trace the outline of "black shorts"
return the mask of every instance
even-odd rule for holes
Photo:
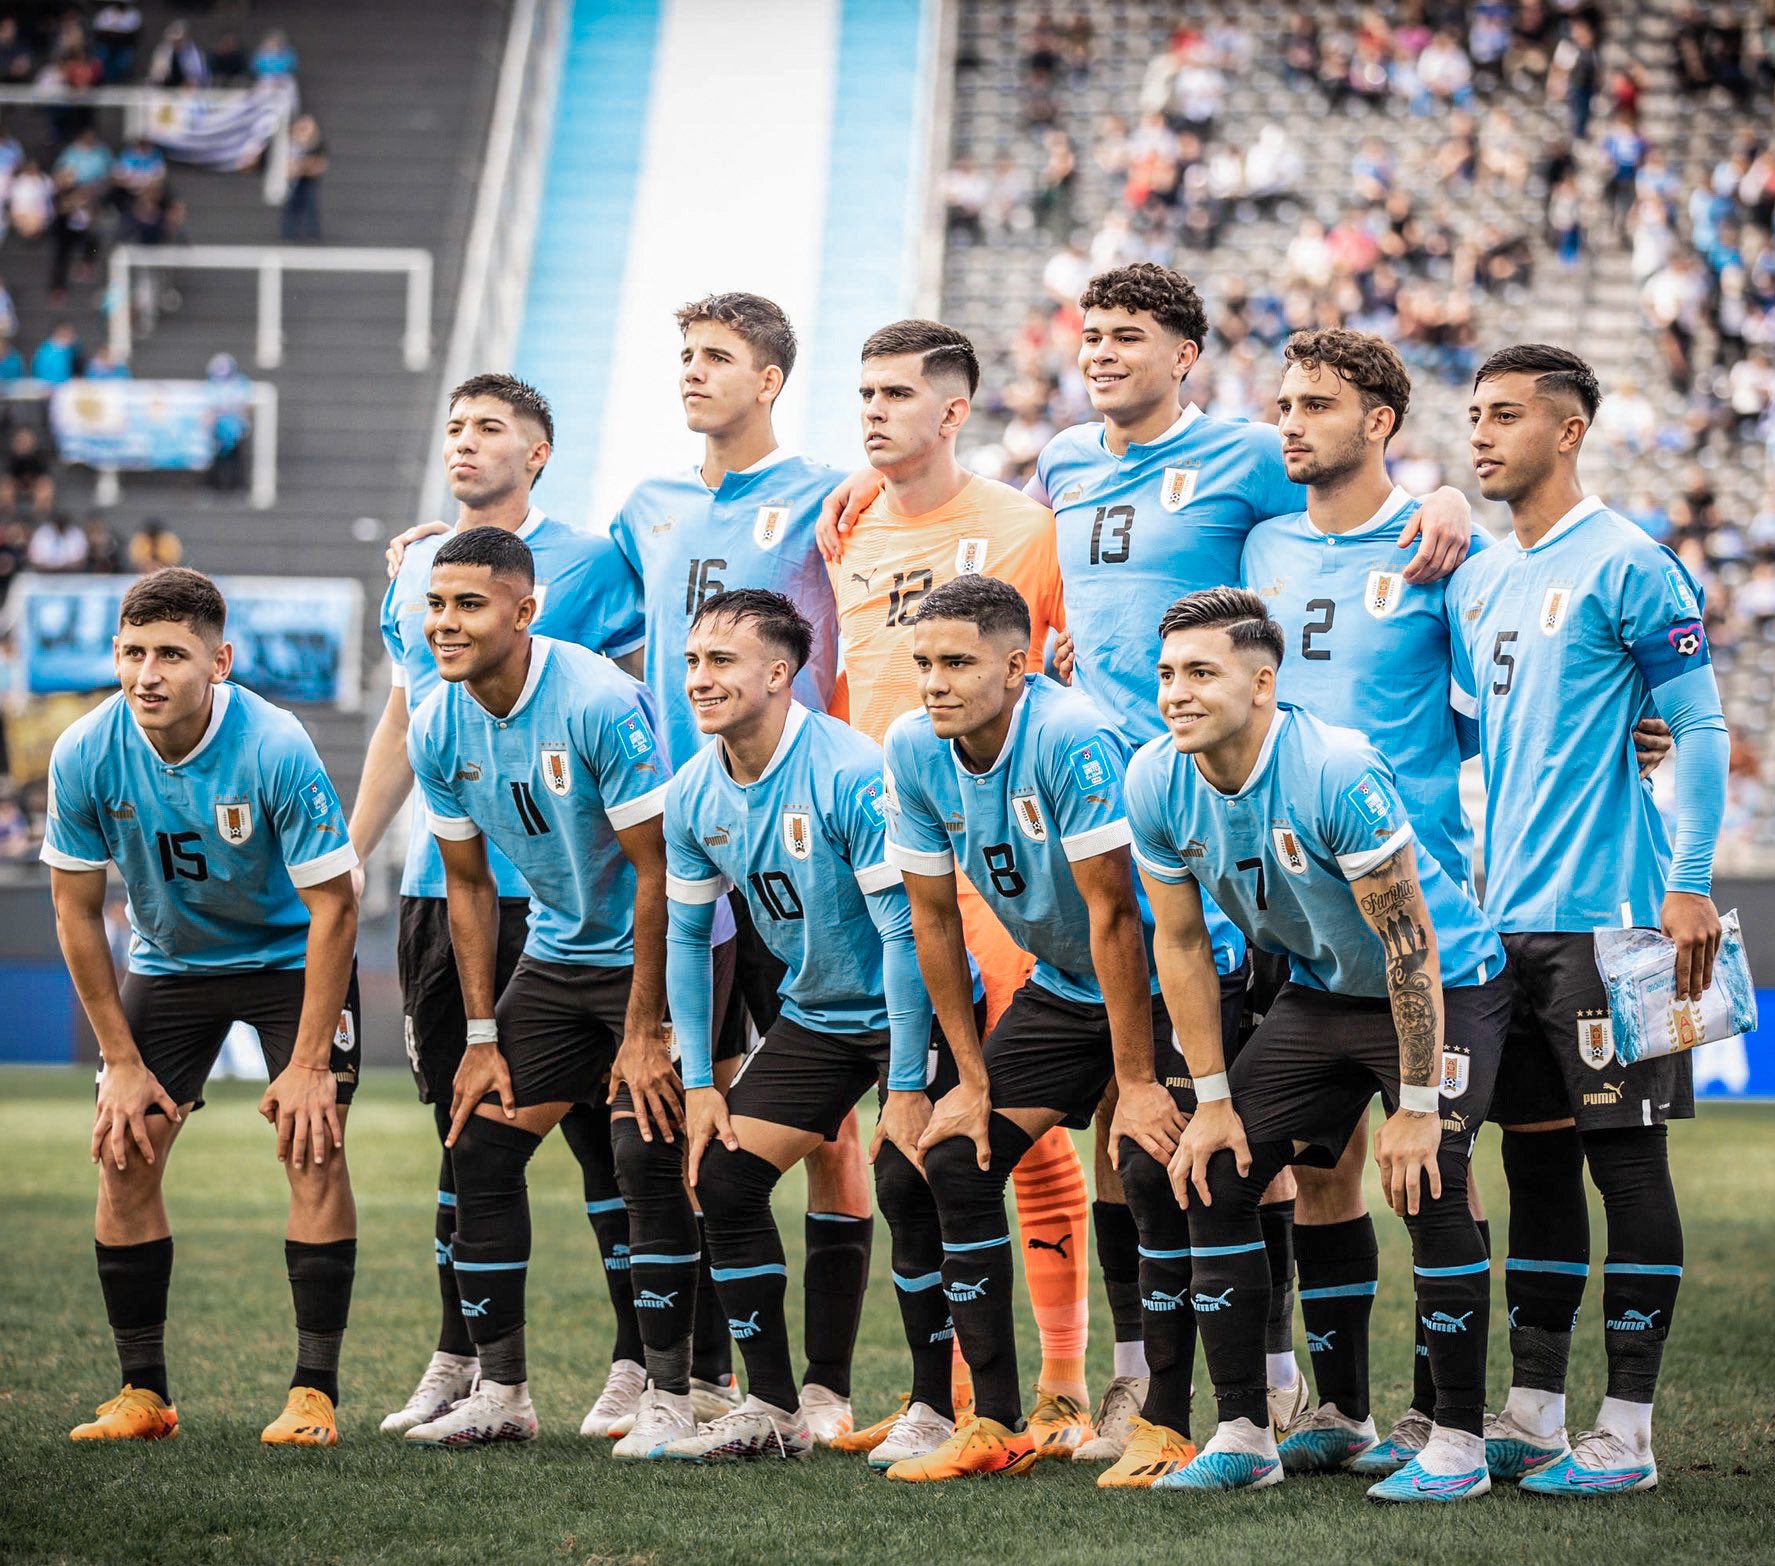
[[[1388,999],[1336,995],[1290,983],[1279,992],[1261,1024],[1229,1069],[1229,1086],[1248,1141],[1298,1141],[1310,1144],[1293,1162],[1334,1168],[1378,1090],[1390,1114],[1399,1105],[1398,1042]],[[1444,989],[1443,1145],[1466,1157],[1490,1104],[1515,992],[1509,970],[1483,985]]]
[[[846,1117],[871,1086],[877,1087],[878,1105],[885,1100],[890,1051],[889,1035],[885,1031],[851,1035],[832,1035],[813,1030],[780,1016],[735,1076],[726,1093],[730,1116],[745,1116],[834,1139]],[[951,1048],[939,1027],[933,1022],[927,1059],[925,1093],[934,1103],[957,1085],[959,1078]],[[984,1000],[975,1003],[975,1029],[984,1027]]]
[[[1240,1043],[1251,1036],[1290,977],[1290,959],[1286,954],[1272,953],[1250,945],[1247,954],[1250,981],[1244,1001],[1240,1029]]]
[[[1249,994],[1252,972],[1250,964],[1242,964],[1238,970],[1220,977],[1220,1015],[1223,1056],[1229,1067],[1248,1038]],[[1192,1077],[1174,1028],[1162,1049],[1155,1036],[1155,1074],[1159,1082],[1169,1090],[1177,1106],[1186,1113],[1193,1113],[1197,1107]]]
[[[712,980],[714,989],[712,1059],[716,1063],[736,1058],[745,1053],[749,1043],[747,1009],[737,984],[737,956],[739,943],[737,935],[712,949]]]
[[[510,1073],[514,1100],[518,1107],[552,1102],[581,1103],[601,1094],[612,1062],[622,1040],[633,969],[629,966],[611,967],[545,962],[525,953],[500,996],[496,1011],[501,1049]],[[482,1102],[497,1103],[496,1095],[488,1095]]]
[[[1580,1131],[1657,1125],[1694,1116],[1693,1067],[1687,1052],[1621,1066],[1615,1059],[1605,990],[1595,963],[1593,936],[1588,933],[1516,933],[1502,937],[1516,981],[1516,999],[1489,1118],[1503,1125],[1524,1125],[1575,1118]]]
[[[306,987],[304,969],[170,975],[127,974],[121,988],[122,1007],[143,1062],[176,1104],[203,1107],[202,1089],[218,1057],[230,1027],[238,1021],[255,1028],[268,1072],[274,1080],[291,1061]],[[329,1062],[335,1078],[337,1103],[350,1103],[359,1075],[360,1003],[355,959]]]
[[[736,889],[728,896],[736,927],[735,989],[751,1019],[752,1025],[762,1037],[777,1021],[781,1008],[780,990],[788,968],[768,947],[754,925],[745,897]],[[744,1050],[744,1034],[742,1030],[740,1051]],[[729,1058],[717,1053],[716,1059]]]
[[[405,1051],[422,1103],[450,1104],[454,1080],[465,1046],[466,1015],[450,932],[447,901],[444,897],[401,897],[396,960],[403,999]],[[495,996],[504,990],[518,964],[527,935],[529,901],[520,897],[499,899],[499,933],[495,973]]]

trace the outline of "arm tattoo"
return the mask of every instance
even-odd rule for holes
[[[1414,878],[1364,899],[1365,911],[1369,902],[1394,904],[1394,911],[1376,920],[1386,955],[1386,981],[1399,1043],[1401,1080],[1404,1085],[1429,1086],[1437,1057],[1437,997],[1427,969],[1428,945],[1424,926],[1415,916],[1419,889]]]

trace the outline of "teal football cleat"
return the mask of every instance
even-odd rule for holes
[[[1324,1473],[1341,1471],[1378,1444],[1372,1418],[1356,1421],[1341,1413],[1333,1404],[1324,1403],[1298,1418],[1286,1438],[1279,1443],[1278,1454],[1284,1469],[1290,1473]]]
[[[1427,1472],[1419,1459],[1414,1458],[1400,1470],[1370,1487],[1367,1492],[1368,1498],[1380,1503],[1445,1503],[1468,1499],[1487,1493],[1491,1487],[1491,1479],[1485,1467],[1479,1466],[1467,1471],[1446,1475]]]
[[[1656,1463],[1648,1445],[1642,1452],[1611,1430],[1582,1432],[1570,1452],[1521,1480],[1522,1492],[1551,1496],[1600,1497],[1653,1489],[1658,1481]]]
[[[1184,1467],[1154,1480],[1153,1490],[1182,1489],[1204,1491],[1227,1491],[1270,1486],[1282,1482],[1283,1471],[1268,1424],[1261,1431],[1244,1419],[1221,1425],[1202,1451]]]
[[[1486,1463],[1493,1480],[1519,1481],[1552,1465],[1571,1451],[1563,1427],[1548,1437],[1523,1427],[1507,1410],[1487,1419],[1484,1430]]]
[[[1396,1473],[1414,1459],[1423,1449],[1430,1437],[1432,1422],[1428,1416],[1415,1409],[1408,1409],[1385,1438],[1350,1464],[1350,1471],[1360,1474],[1382,1476]]]

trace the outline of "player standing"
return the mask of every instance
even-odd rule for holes
[[[345,1116],[357,1082],[356,903],[349,874],[356,863],[339,803],[310,739],[296,718],[228,680],[233,661],[223,596],[207,576],[171,567],[138,579],[123,597],[113,655],[121,690],[59,737],[51,759],[48,822],[40,857],[49,865],[59,944],[102,1053],[91,1153],[100,1170],[95,1242],[99,1275],[124,1385],[72,1439],[155,1439],[178,1434],[163,1342],[174,1247],[161,1187],[170,1152],[236,1019],[256,1027],[271,1079],[258,1108],[275,1129],[291,1192],[285,1252],[297,1326],[297,1362],[284,1412],[261,1433],[265,1444],[330,1445],[337,1443],[338,1364],[356,1266],[356,1214],[343,1146]],[[119,989],[103,920],[108,861],[117,863],[129,890],[130,970]]]
[[[1596,969],[1592,931],[1606,925],[1658,927],[1676,944],[1674,998],[1697,1000],[1710,982],[1721,929],[1710,895],[1713,853],[1723,811],[1729,746],[1695,582],[1678,558],[1581,488],[1577,459],[1601,397],[1593,371],[1578,355],[1534,343],[1501,350],[1479,367],[1470,411],[1472,456],[1483,496],[1509,505],[1514,535],[1458,572],[1448,591],[1457,698],[1477,721],[1487,787],[1486,904],[1510,952],[1520,991],[1491,1114],[1504,1128],[1504,1167],[1512,1199],[1506,1279],[1514,1376],[1507,1404],[1487,1432],[1493,1472],[1539,1494],[1602,1496],[1654,1487],[1651,1409],[1684,1264],[1681,1221],[1668,1167],[1668,1121],[1693,1117],[1692,1060],[1682,1053],[1624,1066],[1615,1061],[1606,996]],[[1588,1224],[1582,1172],[1586,1163],[1608,1214],[1602,1297],[1608,1385],[1595,1426],[1567,1447],[1563,1393],[1572,1332],[1588,1272]],[[1622,734],[1650,702],[1669,725],[1676,747],[1677,831],[1672,845]]]

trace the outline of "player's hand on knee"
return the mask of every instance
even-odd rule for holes
[[[694,1191],[698,1180],[702,1156],[712,1140],[719,1140],[729,1152],[740,1151],[740,1145],[731,1123],[724,1096],[718,1088],[691,1089],[686,1093],[684,1107],[685,1127],[688,1143],[687,1182]]]
[[[149,1110],[157,1105],[172,1123],[181,1119],[179,1108],[147,1067],[139,1059],[131,1063],[107,1065],[100,1078],[90,1152],[94,1164],[105,1154],[120,1172],[125,1170],[130,1143],[134,1142],[145,1161],[152,1166],[156,1157],[146,1123]]]
[[[1236,1170],[1240,1176],[1249,1175],[1251,1157],[1242,1122],[1227,1098],[1200,1105],[1183,1130],[1169,1164],[1170,1180],[1180,1205],[1187,1207],[1192,1200],[1199,1200],[1205,1206],[1213,1205],[1206,1178],[1210,1162],[1218,1151],[1229,1150],[1234,1154]]]
[[[655,1126],[668,1144],[674,1141],[674,1127],[684,1122],[683,1090],[663,1034],[626,1034],[611,1068],[609,1100],[613,1104],[622,1085],[628,1086],[638,1127],[645,1141],[652,1142]]]
[[[976,1085],[963,1082],[946,1094],[934,1107],[924,1130],[917,1140],[915,1163],[924,1174],[923,1156],[941,1142],[957,1137],[965,1137],[973,1143],[979,1169],[988,1170],[991,1161],[990,1132],[991,1107],[989,1086],[985,1081]]]
[[[890,1091],[887,1095],[868,1152],[868,1160],[873,1166],[885,1143],[892,1142],[908,1160],[918,1165],[920,1157],[920,1141],[931,1118],[932,1104],[923,1091]]]
[[[1120,1091],[1109,1133],[1109,1153],[1112,1164],[1119,1164],[1121,1142],[1125,1138],[1132,1139],[1141,1149],[1158,1162],[1168,1164],[1176,1150],[1179,1138],[1188,1122],[1166,1089],[1155,1080],[1125,1087]]]
[[[385,559],[388,578],[392,579],[397,576],[406,550],[413,543],[435,533],[448,531],[447,525],[440,521],[434,521],[414,525],[392,539],[385,548]]]
[[[516,1107],[508,1066],[496,1043],[470,1045],[466,1048],[453,1080],[450,1129],[445,1141],[446,1148],[453,1148],[459,1136],[478,1106],[489,1093],[497,1094],[503,1113],[508,1120],[515,1117]]]
[[[337,1085],[330,1066],[310,1066],[292,1062],[269,1084],[260,1102],[260,1111],[277,1129],[277,1159],[301,1170],[310,1159],[317,1166],[324,1164],[328,1149],[342,1146],[342,1135],[337,1116]]]
[[[1704,990],[1710,986],[1721,939],[1721,926],[1715,905],[1708,896],[1671,891],[1666,894],[1661,913],[1661,927],[1664,934],[1675,943],[1675,995],[1677,1000],[1699,1001]]]
[[[1374,1136],[1374,1153],[1389,1207],[1402,1218],[1419,1214],[1423,1182],[1427,1178],[1431,1200],[1441,1199],[1442,1183],[1437,1157],[1441,1143],[1442,1127],[1439,1115],[1399,1109],[1381,1127]]]

